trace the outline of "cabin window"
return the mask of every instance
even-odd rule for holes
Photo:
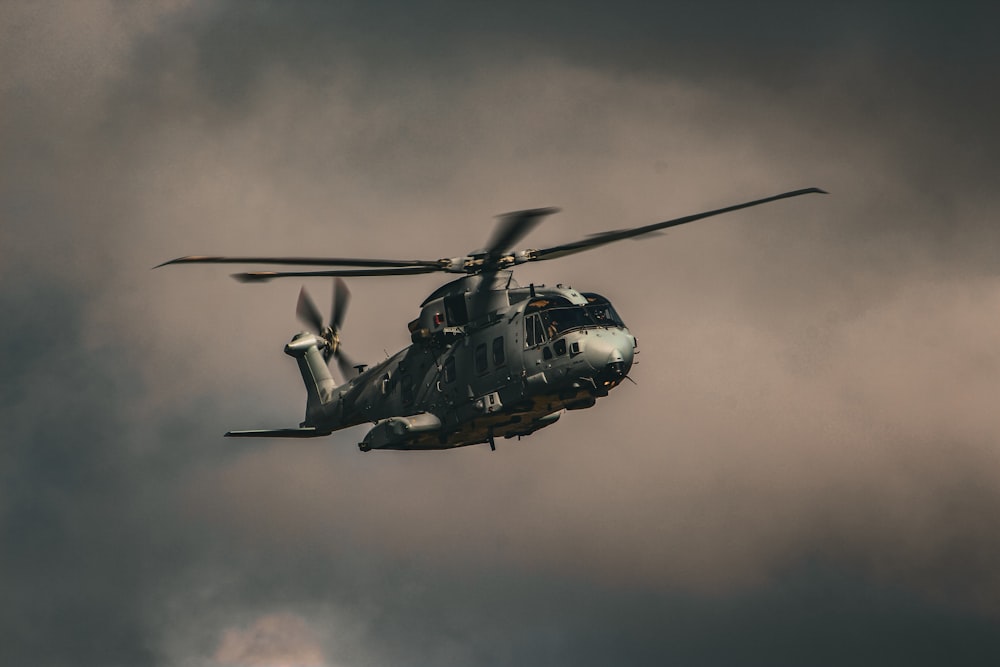
[[[502,366],[505,362],[505,357],[504,338],[501,336],[493,339],[492,346],[492,350],[493,362],[495,366]]]
[[[474,364],[477,373],[481,374],[486,372],[488,368],[487,348],[485,343],[476,346],[474,353]]]
[[[544,359],[548,360],[552,358],[553,357],[552,350],[548,347],[547,346],[543,348],[543,355]]]
[[[553,349],[556,355],[562,355],[566,354],[567,350],[567,346],[565,338],[561,338],[553,343]]]
[[[443,380],[446,384],[454,381],[456,377],[455,368],[455,359],[452,355],[445,363],[443,369]]]

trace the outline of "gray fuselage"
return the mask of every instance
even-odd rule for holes
[[[297,357],[310,395],[303,427],[329,432],[368,422],[376,425],[360,445],[361,449],[443,449],[526,435],[555,422],[563,410],[588,408],[623,380],[631,368],[637,342],[618,317],[610,303],[600,295],[579,293],[571,288],[515,287],[507,271],[492,279],[501,289],[480,290],[478,276],[459,279],[437,290],[422,305],[421,316],[410,324],[413,344],[336,387],[317,349],[318,338],[305,332],[296,336],[285,351]]]

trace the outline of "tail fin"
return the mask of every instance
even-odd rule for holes
[[[318,347],[326,345],[325,341],[312,334],[303,332],[295,336],[285,348],[285,353],[295,358],[301,373],[307,392],[307,403],[305,425],[317,424],[322,421],[327,411],[323,407],[332,404],[336,384]]]

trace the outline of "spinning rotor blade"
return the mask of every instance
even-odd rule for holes
[[[444,270],[437,265],[433,267],[423,266],[400,268],[341,270],[316,271],[302,272],[279,272],[267,271],[249,272],[232,274],[232,277],[241,282],[257,282],[270,280],[275,278],[294,277],[353,277],[376,276],[405,275],[414,275],[432,273]]]
[[[334,287],[332,301],[330,326],[334,331],[339,331],[348,305],[350,301],[350,292],[347,287],[345,282],[341,277],[336,277],[334,281]]]
[[[823,190],[813,187],[784,193],[757,200],[665,221],[631,229],[601,233],[582,240],[538,250],[530,251],[526,261],[537,261],[553,259],[580,252],[616,241],[636,237],[670,227],[680,225],[725,213],[787,198],[813,193],[828,194]]]
[[[354,376],[358,375],[355,362],[353,361],[342,352],[339,349],[335,355],[334,355],[341,375],[345,381],[350,381]]]
[[[342,375],[345,380],[349,380],[355,375],[354,368],[355,364],[341,350],[339,332],[350,298],[350,293],[344,281],[337,277],[334,282],[330,322],[329,327],[324,327],[322,315],[304,286],[301,288],[297,302],[296,313],[299,319],[311,327],[314,332],[328,343],[322,349],[323,360],[329,364],[331,358],[335,359]]]
[[[323,329],[322,316],[304,287],[301,287],[296,309],[296,314],[301,321],[311,326],[314,333],[321,333]]]
[[[544,217],[559,212],[558,208],[548,207],[518,211],[498,216],[500,221],[485,250],[489,258],[497,258],[509,250],[530,232]]]
[[[474,295],[474,310],[481,309],[483,301],[491,290],[501,257],[538,225],[544,217],[558,212],[559,208],[547,207],[512,212],[498,216],[500,220],[484,252],[485,256],[477,273],[482,277]]]
[[[222,263],[267,264],[286,265],[369,267],[392,268],[413,267],[442,268],[441,262],[434,260],[398,260],[376,259],[299,257],[234,257],[212,256],[186,256],[167,261],[153,268],[174,264],[209,263],[209,264]]]
[[[739,204],[635,228],[598,233],[581,240],[541,249],[531,249],[509,254],[510,249],[527,235],[544,217],[557,212],[557,208],[540,208],[517,211],[503,215],[486,248],[463,258],[431,260],[403,260],[305,257],[247,257],[189,256],[174,259],[159,265],[203,263],[235,263],[361,267],[312,271],[256,271],[231,274],[240,282],[258,282],[287,277],[339,277],[404,276],[442,272],[484,276],[477,289],[481,293],[489,292],[493,277],[503,268],[527,262],[554,259],[577,253],[628,238],[636,238],[668,228],[718,215],[783,199],[814,193],[826,194],[824,190],[813,187],[788,192]],[[332,324],[339,328],[344,306],[334,308]],[[314,315],[311,311],[308,316],[311,323]]]

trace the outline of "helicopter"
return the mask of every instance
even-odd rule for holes
[[[439,450],[486,443],[495,451],[497,438],[521,438],[556,423],[565,412],[590,408],[629,377],[639,344],[608,299],[598,293],[578,291],[568,286],[520,285],[514,281],[512,267],[529,262],[551,260],[729,212],[825,190],[812,187],[634,228],[598,233],[581,240],[541,249],[512,250],[534,227],[558,208],[535,208],[503,214],[486,246],[461,257],[427,260],[405,260],[349,258],[185,256],[158,265],[231,263],[344,268],[303,271],[255,271],[232,274],[241,282],[260,282],[280,278],[334,277],[332,308],[327,324],[304,286],[299,293],[295,314],[311,328],[294,335],[283,351],[296,360],[307,392],[305,418],[297,428],[233,430],[225,437],[312,438],[366,423],[374,424],[358,445],[360,450]],[[350,295],[344,277],[419,275],[437,272],[461,275],[432,292],[420,305],[420,315],[408,324],[412,344],[374,365],[356,364],[342,350],[340,332]],[[337,384],[328,367],[334,359],[344,382]]]

